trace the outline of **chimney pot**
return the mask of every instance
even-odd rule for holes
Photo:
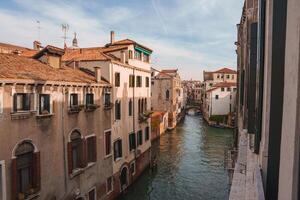
[[[101,68],[99,67],[94,67],[95,73],[96,82],[99,83],[101,82]]]
[[[115,41],[115,35],[114,31],[111,31],[110,33],[111,39],[110,37],[111,41],[111,43],[112,45]]]
[[[36,50],[40,50],[41,46],[41,43],[38,41],[34,41],[33,44],[33,49]]]

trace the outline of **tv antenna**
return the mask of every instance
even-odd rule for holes
[[[63,24],[61,25],[63,33],[64,34],[62,38],[64,39],[64,48],[66,45],[67,33],[69,29],[69,25],[67,24]]]
[[[40,21],[38,20],[35,22],[37,23],[38,35],[38,41],[40,41],[40,28],[41,30]]]

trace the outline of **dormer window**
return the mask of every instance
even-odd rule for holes
[[[14,95],[13,104],[13,108],[14,112],[30,111],[28,110],[30,110],[30,96],[32,95],[25,93],[17,93],[15,94]]]

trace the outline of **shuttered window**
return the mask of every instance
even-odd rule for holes
[[[145,141],[148,141],[149,139],[150,129],[151,128],[147,127],[145,129]]]
[[[129,87],[134,87],[135,85],[135,76],[133,75],[129,75]]]
[[[115,160],[122,157],[122,140],[120,139],[114,142],[114,160]]]
[[[150,84],[148,83],[150,82],[149,79],[150,81],[149,77],[146,77],[146,87],[149,87]]]
[[[120,87],[120,74],[121,73],[117,72],[115,74],[115,87]]]
[[[129,151],[131,151],[135,149],[136,149],[136,134],[135,133],[131,133],[130,135],[129,133]]]
[[[107,131],[109,132],[105,132],[105,149],[106,155],[110,155],[111,153],[111,131]]]
[[[249,81],[247,91],[247,95],[248,119],[248,125],[247,130],[248,128],[248,133],[250,133],[254,134],[255,132],[255,111],[256,91],[256,78],[257,58],[257,23],[253,23],[251,24],[250,47],[250,53],[249,74]]]
[[[132,116],[133,108],[133,103],[131,99],[130,99],[128,104],[128,108],[129,116]]]
[[[40,97],[39,100],[39,113],[42,114],[49,114],[50,112],[50,95],[48,94],[40,94],[39,97]]]
[[[142,77],[140,76],[136,76],[136,87],[142,87]]]
[[[78,106],[78,94],[70,94],[70,107]]]
[[[16,93],[15,95],[14,93],[13,106],[14,104],[13,108],[14,112],[24,111],[28,111],[30,110],[30,106],[31,94],[25,93]]]
[[[81,134],[77,131],[75,131],[71,134],[70,138],[70,142],[68,144],[68,166],[69,174],[73,174],[73,170],[86,167],[87,162],[86,157],[86,140],[85,140],[81,138]]]
[[[143,137],[142,130],[139,130],[137,136],[137,142],[138,146],[143,144]]]
[[[86,139],[87,147],[87,162],[89,163],[98,161],[97,160],[97,151],[96,136],[91,136],[93,137],[89,137]]]
[[[120,120],[121,118],[121,102],[117,100],[115,102],[115,120]]]

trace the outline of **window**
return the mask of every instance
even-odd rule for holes
[[[234,79],[234,75],[232,75],[231,77],[232,81]]]
[[[135,83],[135,79],[134,75],[129,75],[129,87],[134,87]]]
[[[233,88],[233,91],[236,92],[237,88]]]
[[[134,160],[131,164],[130,162],[130,172],[133,176],[135,174],[136,168]]]
[[[154,85],[154,81],[151,81],[151,85]]]
[[[111,105],[111,93],[107,91],[104,93],[104,106],[106,107],[110,107]]]
[[[146,87],[149,87],[149,77],[146,77]]]
[[[93,105],[94,105],[94,94],[90,93],[87,93],[86,96],[86,106]]]
[[[230,75],[226,75],[226,78],[229,79],[230,79]]]
[[[16,93],[15,95],[14,93],[14,98],[13,102],[14,104],[13,109],[14,107],[14,112],[25,111],[29,111],[30,109],[30,96],[31,96],[30,94],[22,93]]]
[[[217,76],[217,79],[221,78],[220,77],[219,73]]]
[[[97,160],[97,149],[96,136],[91,136],[93,137],[89,137],[86,139],[87,149],[87,162],[89,163],[96,162]]]
[[[135,133],[131,133],[130,135],[129,133],[129,151],[131,151],[135,149],[136,149],[136,134]]]
[[[137,76],[136,85],[138,87],[142,87],[142,77],[141,76]]]
[[[96,189],[95,188],[91,190],[88,192],[88,200],[96,200]]]
[[[74,169],[78,169],[82,167],[84,167],[85,163],[83,163],[83,141],[81,137],[81,135],[78,131],[74,131],[70,136],[70,141],[68,144],[68,162],[69,174],[72,174]]]
[[[130,116],[132,116],[133,106],[132,100],[130,98],[128,105],[128,107],[129,111],[128,109],[129,115]]]
[[[115,120],[120,120],[121,118],[121,102],[117,100],[116,99],[115,106]]]
[[[219,99],[219,95],[215,95],[215,99]]]
[[[115,75],[115,87],[120,87],[120,73],[116,72]]]
[[[144,102],[144,111],[147,111],[147,99],[145,97]]]
[[[48,94],[40,94],[39,103],[39,113],[42,114],[50,114],[50,95]]]
[[[122,140],[120,139],[114,142],[114,160],[118,160],[117,159],[122,157]]]
[[[12,184],[12,191],[16,191],[11,195],[23,194],[26,199],[29,195],[30,195],[36,192],[40,189],[40,156],[39,152],[34,153],[34,147],[30,142],[26,141],[20,144],[17,148],[15,152],[15,156],[16,158],[12,160],[12,180],[16,180],[16,182]],[[12,199],[17,199],[17,197],[13,196]]]
[[[138,145],[142,145],[143,143],[143,137],[142,130],[138,131],[137,139]]]
[[[135,51],[135,59],[140,60],[141,60],[142,56],[141,57],[141,52],[136,50]]]
[[[225,90],[222,86],[221,91],[223,92]]]
[[[106,133],[105,131],[105,155],[107,156],[111,154],[111,131],[107,131]]]
[[[231,88],[229,87],[228,86],[227,91],[231,91]]]
[[[169,95],[170,97],[169,90],[166,90],[166,95],[165,93],[166,97],[166,100],[169,100]]]
[[[143,56],[143,60],[144,62],[148,62],[148,64],[150,60],[150,56],[149,55],[144,53]]]
[[[151,128],[147,127],[145,129],[145,141],[148,141],[149,139],[149,135],[150,129]]]
[[[108,179],[107,177],[106,184],[106,192],[108,193],[112,192],[113,188],[113,177],[109,177]]]
[[[75,107],[79,105],[78,102],[78,94],[70,94],[70,107]]]
[[[132,50],[129,50],[129,59],[133,59],[133,54]]]

